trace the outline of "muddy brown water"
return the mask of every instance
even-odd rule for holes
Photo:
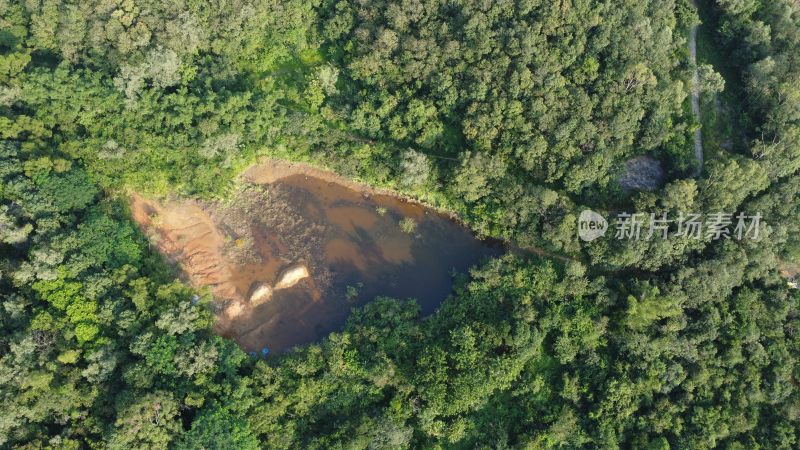
[[[379,296],[416,300],[423,314],[431,314],[451,292],[454,273],[463,273],[486,257],[496,256],[504,252],[500,242],[477,239],[469,230],[449,218],[422,206],[384,195],[367,196],[338,184],[296,174],[276,183],[290,188],[291,197],[298,211],[311,221],[325,223],[324,250],[320,256],[330,272],[330,287],[317,297],[305,282],[286,290],[276,292],[271,300],[259,306],[250,314],[240,319],[240,341],[248,351],[267,346],[273,352],[279,352],[295,346],[316,341],[333,331],[341,329],[353,308],[363,305]],[[398,223],[405,218],[412,218],[417,225],[413,233],[404,232]]]
[[[286,216],[292,215],[292,225],[305,228],[292,233],[294,241],[288,237],[284,228],[270,226],[274,221],[246,220],[246,226],[228,221],[218,207],[203,205],[192,207],[193,216],[208,214],[199,225],[175,224],[173,231],[196,230],[197,244],[191,248],[193,236],[164,232],[169,216],[163,211],[179,207],[158,205],[158,210],[166,215],[149,226],[162,228],[159,232],[170,242],[159,246],[168,257],[181,265],[193,283],[210,286],[218,300],[227,300],[227,314],[223,309],[218,318],[217,333],[234,339],[247,351],[259,351],[266,347],[274,355],[296,346],[318,341],[333,331],[341,330],[352,310],[380,296],[402,299],[415,299],[424,315],[432,313],[451,292],[455,273],[463,273],[486,258],[500,255],[505,251],[502,242],[477,239],[471,231],[448,217],[426,207],[387,195],[369,195],[334,182],[300,174],[282,178],[268,186],[273,197],[279,194]],[[259,305],[250,304],[247,299],[254,286],[263,281],[273,285],[283,267],[301,263],[309,267],[312,276],[289,288],[274,291],[271,299]],[[199,248],[214,240],[230,242],[246,234],[251,238],[257,257],[255,262],[237,263],[211,256],[197,264],[198,254],[214,252]],[[153,201],[146,200],[147,214],[137,214],[137,205],[134,199],[134,216],[144,227],[148,226],[146,217],[155,217]],[[262,213],[256,205],[243,207],[257,218],[276,213],[266,207]],[[401,229],[400,221],[409,218],[417,224],[412,234]],[[314,241],[304,252],[291,252],[293,245],[303,247],[306,241]],[[213,233],[208,230],[208,222],[217,225]],[[305,240],[299,246],[297,239]]]

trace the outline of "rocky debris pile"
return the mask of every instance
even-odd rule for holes
[[[659,189],[663,186],[665,177],[663,168],[660,161],[654,157],[645,155],[630,159],[626,163],[625,171],[619,180],[620,185],[624,191],[654,191]]]

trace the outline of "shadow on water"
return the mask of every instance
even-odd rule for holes
[[[339,184],[303,175],[293,175],[273,184],[289,193],[288,201],[310,224],[323,225],[322,250],[310,256],[315,261],[305,261],[312,268],[310,281],[304,281],[288,289],[276,291],[271,299],[234,319],[229,334],[247,350],[257,350],[267,346],[273,353],[318,340],[331,332],[342,328],[352,308],[361,306],[379,296],[417,300],[423,314],[431,314],[451,292],[454,273],[464,273],[487,257],[496,256],[504,252],[504,246],[497,241],[479,240],[469,230],[447,217],[425,207],[385,195],[368,196]],[[274,248],[261,248],[271,241],[270,230],[252,230],[265,237],[257,247],[264,264],[275,264],[268,259],[275,257]],[[404,232],[399,225],[400,221],[409,218],[414,220],[417,228],[411,233]],[[314,280],[320,270],[329,275],[324,286]]]

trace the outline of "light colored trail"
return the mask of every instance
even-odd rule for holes
[[[690,58],[691,67],[693,67],[691,104],[692,111],[699,124],[701,121],[700,112],[700,84],[699,73],[697,63],[697,34],[699,25],[694,25],[691,29],[689,42]],[[694,147],[696,160],[698,165],[696,175],[699,176],[702,172],[704,164],[704,153],[702,139],[702,131],[700,127],[695,131],[694,138]]]

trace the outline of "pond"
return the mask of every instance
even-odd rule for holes
[[[484,259],[505,252],[501,242],[478,239],[466,228],[449,217],[421,205],[338,181],[332,176],[318,177],[319,173],[306,171],[283,176],[268,183],[252,184],[242,189],[228,201],[203,203],[192,201],[159,202],[134,196],[132,207],[135,218],[167,257],[181,266],[187,279],[199,287],[208,286],[221,306],[216,328],[220,334],[234,339],[247,351],[258,351],[266,347],[273,353],[318,340],[342,327],[353,308],[361,306],[379,296],[417,300],[423,314],[431,314],[451,292],[455,273],[464,273]]]

